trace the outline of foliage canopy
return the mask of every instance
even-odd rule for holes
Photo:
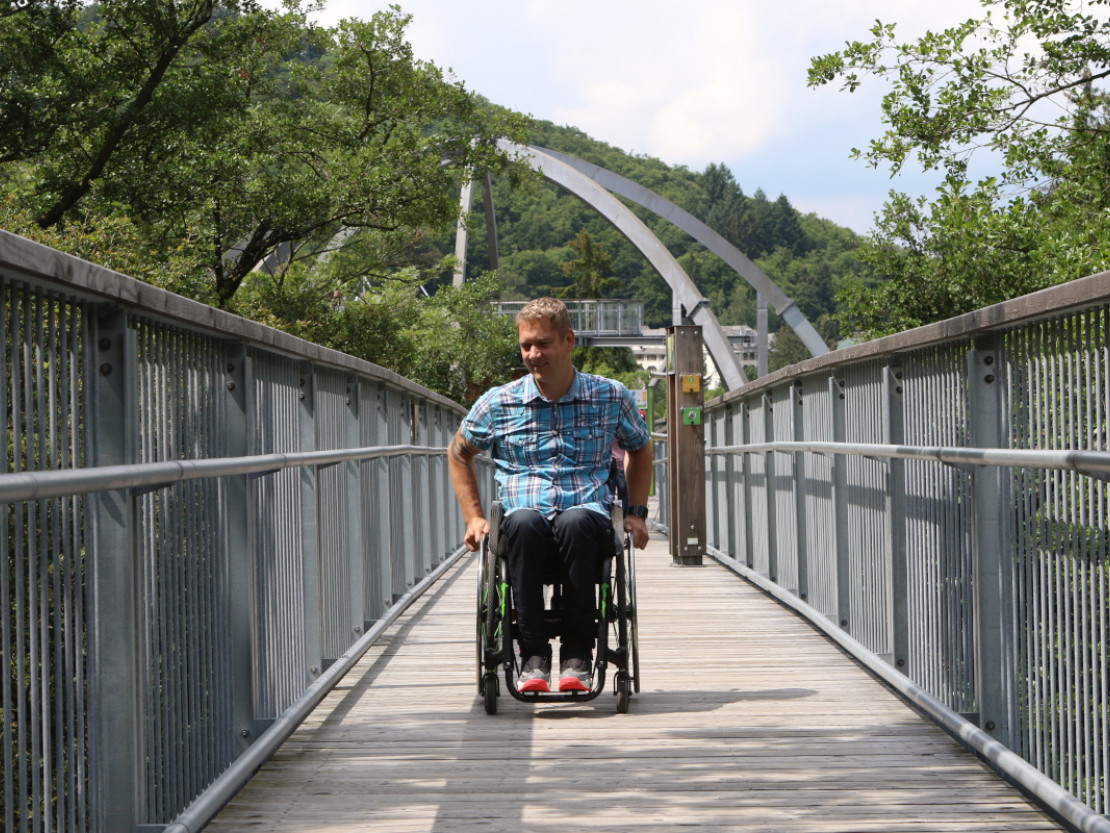
[[[429,236],[457,220],[459,184],[476,172],[495,171],[515,181],[522,173],[494,143],[499,136],[521,137],[522,117],[487,104],[433,64],[416,58],[404,35],[410,20],[397,6],[328,29],[311,23],[307,0],[287,0],[281,9],[264,8],[253,0],[104,0],[90,4],[38,1],[0,21],[0,225],[182,294],[298,332],[315,328],[323,342],[387,365],[408,361],[402,324],[414,328],[454,301],[448,292],[435,308],[412,318],[419,302],[407,300],[440,264],[440,255],[426,246]],[[452,365],[486,373],[477,354],[492,347],[482,341]],[[460,387],[430,359],[422,364],[443,391]],[[373,303],[393,311],[374,322]],[[338,297],[342,314],[330,309]]]
[[[857,289],[846,296],[846,324],[873,336],[927,323],[1105,269],[1110,263],[1110,142],[1105,81],[1110,75],[1110,17],[1106,0],[983,0],[983,15],[911,41],[899,41],[894,24],[875,23],[870,40],[848,43],[845,49],[813,59],[810,70],[811,86],[840,81],[842,90],[855,91],[870,75],[891,84],[881,103],[886,132],[856,154],[874,167],[887,166],[895,174],[910,160],[945,176],[932,201],[893,192],[861,256],[883,281],[873,291]]]

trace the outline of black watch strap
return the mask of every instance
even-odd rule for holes
[[[640,504],[629,506],[627,514],[631,517],[637,517],[642,519],[646,519],[648,514],[647,506]]]

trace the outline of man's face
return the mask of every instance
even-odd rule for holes
[[[571,353],[574,343],[574,332],[570,330],[560,336],[546,320],[526,320],[518,323],[519,343],[524,364],[541,388],[561,388],[564,384],[568,386],[573,375]]]

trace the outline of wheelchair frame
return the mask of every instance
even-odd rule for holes
[[[495,715],[500,691],[498,668],[502,668],[506,688],[514,698],[523,702],[585,702],[595,699],[604,689],[608,663],[617,667],[614,677],[617,713],[628,713],[632,692],[640,692],[638,637],[636,621],[634,550],[630,534],[624,533],[614,554],[600,565],[601,579],[597,584],[597,635],[594,655],[593,684],[589,691],[553,692],[520,692],[515,681],[521,670],[521,660],[515,645],[518,635],[506,554],[499,553],[500,503],[493,503],[490,522],[491,533],[483,538],[478,554],[480,566],[477,593],[477,684],[487,714]],[[623,511],[615,502],[610,517],[616,541],[617,530],[623,530]],[[545,606],[545,618],[557,636],[561,623],[558,613]],[[611,636],[616,645],[610,645]]]

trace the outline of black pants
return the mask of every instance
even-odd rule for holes
[[[544,609],[543,584],[555,576],[564,587],[561,659],[589,657],[595,641],[596,597],[595,584],[600,556],[612,554],[612,535],[608,519],[587,509],[575,508],[559,514],[550,520],[534,510],[519,509],[503,518],[500,531],[507,547],[510,579],[513,589],[522,656],[548,656],[550,651],[543,619]]]

